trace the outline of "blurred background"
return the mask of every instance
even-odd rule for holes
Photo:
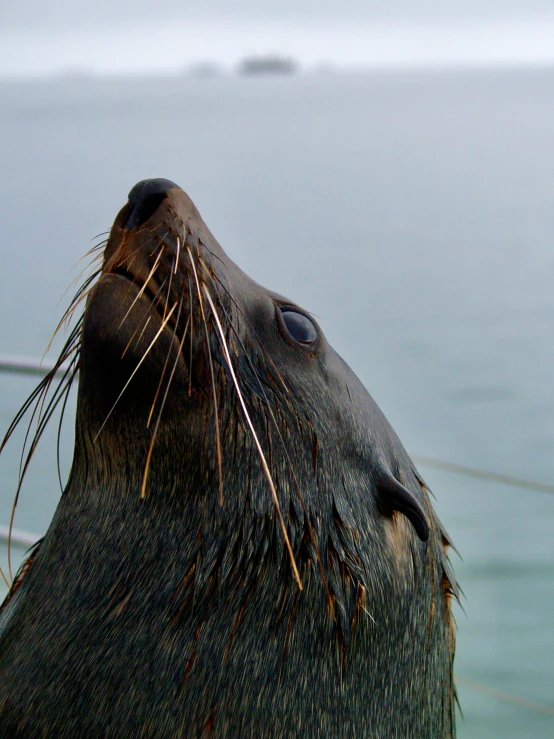
[[[554,393],[552,388],[554,304],[554,9],[548,0],[374,0],[371,5],[350,0],[242,0],[97,1],[93,4],[20,0],[0,8],[0,246],[4,274],[0,296],[0,355],[41,356],[70,297],[63,293],[82,268],[77,262],[111,224],[134,182],[147,177],[166,177],[186,188],[227,253],[251,276],[317,315],[330,342],[355,370],[384,411],[436,495],[436,507],[463,558],[452,557],[465,597],[456,612],[458,631],[456,673],[463,716],[458,718],[459,738],[554,738],[554,492]],[[46,529],[58,499],[54,427],[40,448],[23,487],[14,526],[40,536]],[[23,439],[20,433],[0,459],[0,525],[8,526]],[[0,422],[5,429],[37,380],[0,373]],[[544,483],[544,488],[519,487],[437,469],[425,457]],[[62,469],[66,475],[71,461],[74,397],[62,432]],[[6,567],[6,545],[0,540],[0,563]],[[15,565],[25,551],[14,548]]]

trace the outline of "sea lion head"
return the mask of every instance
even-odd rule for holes
[[[48,533],[5,606],[0,636],[0,673],[6,664],[0,696],[12,726],[40,729],[57,723],[87,732],[137,721],[154,736],[200,735],[225,736],[408,736],[415,725],[423,736],[450,736],[453,729],[453,636],[449,599],[456,587],[444,553],[448,540],[431,506],[427,488],[385,417],[352,371],[328,343],[316,319],[298,304],[257,284],[227,256],[184,191],[169,180],[155,179],[137,183],[115,220],[103,252],[97,281],[79,292],[74,304],[86,297],[85,311],[62,359],[72,353],[80,372],[74,458],[69,480]],[[93,718],[78,689],[89,679],[99,692],[93,703],[107,718]],[[44,695],[64,695],[56,715],[46,707]],[[44,670],[30,688],[24,677],[38,665]],[[29,645],[37,660],[30,666]]]
[[[321,493],[318,477],[332,481],[339,507],[356,508],[368,483],[376,489],[370,499],[382,512],[400,511],[410,520],[418,537],[425,542],[429,533],[424,501],[414,470],[388,423],[352,371],[331,347],[313,316],[290,300],[257,284],[232,262],[209,231],[188,195],[168,179],[140,181],[130,192],[128,202],[116,218],[105,249],[101,274],[89,297],[83,323],[79,421],[82,437],[91,440],[84,453],[88,469],[98,459],[102,471],[114,474],[105,459],[143,472],[142,496],[146,494],[147,478],[174,486],[176,479],[191,481],[202,464],[204,476],[218,476],[218,488],[235,490],[237,433],[243,445],[261,459],[270,453],[281,462],[285,479],[293,458],[296,477],[302,468],[302,498],[315,504]],[[339,472],[361,477],[345,496]],[[126,439],[121,455],[113,455],[114,439]],[[149,442],[148,463],[137,463]],[[414,493],[402,483],[405,476],[416,489]],[[270,446],[261,455],[256,440]],[[291,493],[291,479],[281,482]]]

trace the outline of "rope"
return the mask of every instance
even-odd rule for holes
[[[412,455],[413,460],[424,466],[464,476],[503,484],[517,488],[531,490],[548,494],[554,495],[554,485],[533,481],[523,478],[516,477],[479,469],[455,463],[443,461],[435,458],[418,455]]]
[[[476,691],[490,696],[506,702],[521,706],[531,711],[545,715],[554,716],[554,707],[541,704],[531,700],[526,699],[486,685],[479,682],[462,678],[456,678],[456,683],[467,687]]]

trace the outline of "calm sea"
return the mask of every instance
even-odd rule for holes
[[[410,452],[545,482],[554,482],[554,70],[449,73],[395,73],[254,79],[78,79],[0,85],[0,246],[4,273],[0,293],[0,353],[41,356],[68,299],[59,299],[81,267],[75,265],[93,243],[93,236],[108,229],[132,184],[145,177],[166,177],[186,188],[228,254],[255,279],[300,303],[318,316],[331,343],[351,365],[379,403]],[[464,718],[458,720],[461,739],[545,739],[554,737],[554,497],[420,467],[436,496],[438,510],[464,559],[453,559],[465,596],[458,620],[457,676]],[[47,526],[59,495],[52,433],[32,466],[20,500],[15,526],[41,534]],[[5,428],[34,384],[32,380],[0,375],[0,421]],[[17,440],[0,461],[0,524],[8,521],[20,455]],[[71,463],[71,407],[62,446],[62,468]]]

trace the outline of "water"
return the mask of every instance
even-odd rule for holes
[[[546,482],[554,482],[554,340],[554,248],[554,70],[461,73],[379,74],[263,79],[72,80],[0,86],[1,245],[4,274],[0,296],[0,352],[40,356],[64,307],[57,302],[78,270],[72,269],[97,233],[107,230],[131,186],[142,177],[168,177],[188,190],[224,249],[255,279],[288,296],[319,316],[328,339],[358,373],[410,451]],[[465,595],[463,612],[458,608],[457,674],[464,719],[459,720],[460,738],[554,737],[554,627],[554,496],[517,490],[421,468],[437,497],[437,508],[464,559],[453,559]],[[16,526],[41,533],[46,528],[59,494],[51,435],[32,468],[17,513]],[[32,386],[31,380],[2,376],[0,380],[0,420],[5,427]],[[1,464],[0,523],[7,523],[19,458],[15,442]],[[62,466],[67,469],[71,456],[71,420],[62,441]]]

